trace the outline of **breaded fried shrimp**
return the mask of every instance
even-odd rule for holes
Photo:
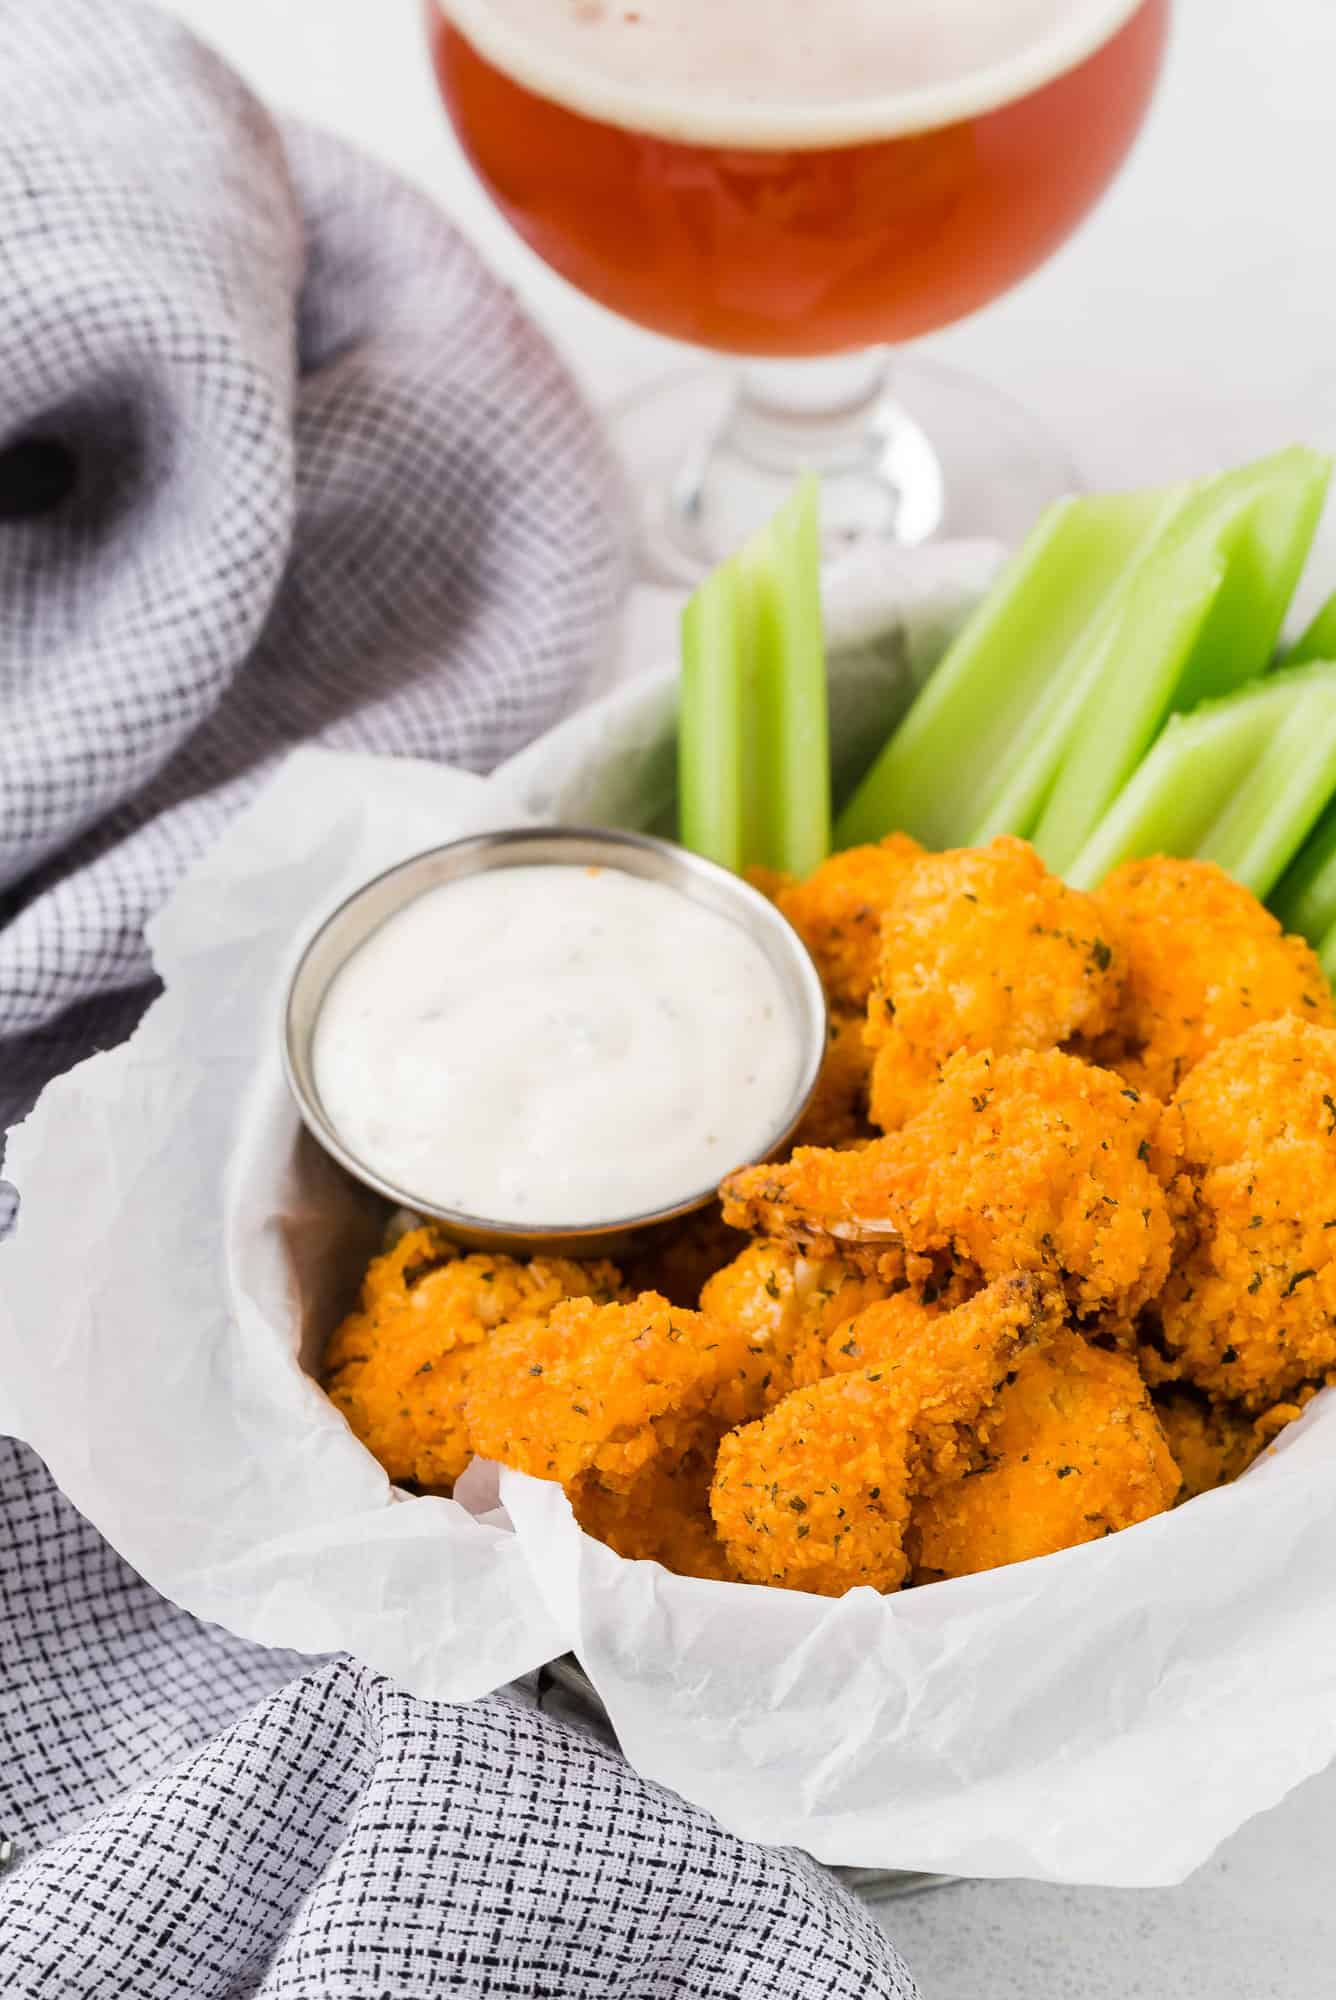
[[[1336,1384],[1336,1371],[1330,1371],[1321,1379],[1304,1383],[1254,1417],[1234,1403],[1213,1402],[1188,1384],[1171,1384],[1155,1391],[1153,1401],[1172,1454],[1184,1475],[1179,1503],[1239,1478],[1290,1424],[1298,1420],[1317,1393]]]
[[[851,1373],[895,1361],[907,1348],[922,1337],[930,1322],[941,1317],[943,1307],[934,1301],[925,1303],[919,1290],[906,1288],[877,1303],[875,1311],[865,1308],[837,1323],[826,1337],[821,1358],[821,1374]]]
[[[714,1454],[712,1440],[708,1448],[691,1448],[676,1460],[665,1453],[650,1460],[625,1491],[612,1491],[590,1473],[575,1481],[570,1495],[574,1511],[584,1531],[630,1560],[655,1560],[676,1574],[723,1581],[733,1577],[709,1510],[709,1492],[713,1474]]]
[[[796,1390],[762,1419],[729,1434],[720,1446],[710,1503],[727,1557],[743,1580],[837,1596],[862,1583],[884,1592],[897,1590],[909,1571],[904,1541],[916,1492],[963,1473],[972,1463],[980,1414],[994,1401],[1021,1346],[1051,1324],[1055,1307],[1040,1280],[1014,1277],[1000,1282],[955,1311],[931,1318],[897,1359]]]
[[[1153,1397],[1155,1410],[1172,1456],[1182,1476],[1179,1504],[1234,1480],[1246,1470],[1266,1441],[1257,1434],[1257,1421],[1235,1405],[1210,1402],[1204,1395],[1182,1384],[1156,1390]]]
[[[898,1132],[855,1153],[801,1149],[786,1163],[746,1168],[729,1177],[722,1190],[726,1220],[779,1238],[813,1255],[895,1246],[955,1270],[963,1264],[985,1281],[1020,1271],[1046,1272],[1064,1289],[1073,1313],[1121,1325],[1159,1292],[1168,1273],[1173,1234],[1168,1186],[1176,1169],[1162,1106],[1125,1085],[1119,1077],[1054,1050],[1043,1054],[953,1057],[923,1109]]]
[[[838,1146],[873,1135],[867,1116],[872,1057],[865,1040],[865,1021],[863,1015],[830,1010],[826,1050],[816,1086],[793,1140],[794,1145]]]
[[[924,851],[909,835],[892,833],[879,843],[856,847],[831,856],[802,882],[782,884],[774,892],[774,900],[808,946],[834,1009],[859,1015],[865,1011],[876,971],[882,920],[910,867]]]
[[[1096,1058],[1117,1068],[1136,1088],[1169,1098],[1198,1061],[1221,1043],[1266,1020],[1291,1014],[1321,1027],[1336,1024],[1331,995],[1315,955],[1303,939],[1285,935],[1280,924],[1249,891],[1211,862],[1157,857],[1126,862],[1111,872],[1094,896],[1100,909],[1127,941],[1127,977],[1115,1031],[1096,1051]]]
[[[719,1205],[715,1202],[679,1221],[647,1232],[632,1244],[622,1262],[627,1290],[660,1292],[674,1305],[695,1310],[703,1288],[715,1273],[732,1262],[744,1248],[747,1239],[724,1223]]]
[[[669,1304],[661,1295],[647,1292],[626,1303],[600,1306],[583,1299],[558,1304],[545,1319],[513,1322],[491,1341],[473,1372],[466,1401],[466,1418],[474,1449],[484,1457],[569,1487],[582,1475],[592,1472],[609,1491],[625,1493],[652,1460],[681,1457],[710,1433],[759,1406],[755,1354],[745,1334]]]
[[[885,1131],[893,1131],[925,1103],[947,1059],[960,1052],[1044,1051],[1102,1035],[1116,1020],[1125,962],[1120,928],[1088,896],[1061,883],[1026,842],[1003,835],[984,848],[923,855],[907,869],[884,921],[876,978],[868,1006],[867,1041],[875,1053],[871,1090],[871,1119]]]
[[[980,1464],[965,1477],[940,1483],[915,1504],[908,1540],[914,1554],[916,1582],[964,1575],[1041,1556],[1105,1536],[1162,1512],[1172,1504],[1181,1479],[1133,1359],[1097,1348],[1067,1329],[1020,1353],[997,1399]]]
[[[885,1294],[886,1287],[876,1276],[862,1273],[837,1255],[807,1259],[786,1244],[760,1239],[707,1283],[700,1300],[703,1316],[743,1335],[764,1365],[760,1372],[761,1408],[769,1408],[795,1387],[814,1382],[826,1373],[826,1344],[830,1331]]]
[[[1253,1425],[1254,1458],[1259,1456],[1271,1446],[1283,1431],[1302,1416],[1314,1398],[1325,1390],[1336,1386],[1336,1370],[1328,1370],[1318,1379],[1303,1384],[1289,1392],[1284,1399],[1270,1406],[1257,1417]]]
[[[1196,1192],[1180,1255],[1157,1305],[1143,1354],[1143,1365],[1153,1380],[1189,1380],[1215,1399],[1234,1401],[1255,1414],[1336,1365],[1336,1031],[1286,1017],[1256,1026],[1224,1043],[1194,1066],[1173,1102],[1181,1124],[1184,1166]]]
[[[472,1456],[462,1405],[473,1369],[495,1331],[512,1318],[540,1319],[562,1299],[587,1296],[603,1302],[617,1295],[621,1276],[611,1264],[538,1258],[526,1263],[505,1256],[462,1253],[436,1230],[425,1226],[408,1232],[367,1270],[358,1307],[331,1337],[323,1362],[327,1392],[361,1440],[393,1478],[447,1491]]]

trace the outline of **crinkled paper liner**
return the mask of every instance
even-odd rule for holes
[[[750,1838],[799,1844],[829,1863],[1132,1885],[1177,1882],[1229,1832],[1331,1759],[1336,1743],[1336,1397],[1324,1395],[1241,1482],[1105,1541],[1035,1562],[884,1599],[863,1589],[836,1600],[673,1577],[656,1565],[626,1562],[580,1533],[560,1489],[511,1473],[473,1469],[455,1502],[397,1492],[311,1379],[322,1339],[348,1301],[384,1217],[302,1134],[281,1075],[281,999],[301,942],[325,912],[368,875],[427,845],[531,816],[662,825],[672,802],[672,676],[642,678],[564,724],[489,781],[418,764],[299,751],[171,901],[152,931],[166,990],[133,1039],[53,1084],[11,1143],[9,1169],[23,1197],[17,1236],[0,1251],[0,1424],[32,1443],[75,1503],[150,1582],[182,1606],[256,1640],[311,1651],[348,1650],[424,1697],[468,1700],[573,1649],[603,1700],[630,1761]],[[946,550],[851,572],[830,590],[836,765],[851,771],[877,741],[992,569],[986,550]]]

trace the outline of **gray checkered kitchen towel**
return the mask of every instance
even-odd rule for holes
[[[142,923],[272,763],[298,739],[489,767],[559,715],[607,642],[620,585],[609,466],[596,428],[546,344],[439,211],[384,170],[321,135],[276,126],[230,71],[170,21],[125,0],[0,0],[0,1132],[59,1055],[78,1003],[142,986],[149,973]]]
[[[610,475],[595,429],[549,350],[442,217],[406,187],[325,138],[276,126],[220,63],[164,18],[117,0],[0,0],[0,1134],[52,1072],[130,1030],[150,991],[142,923],[276,757],[300,737],[487,767],[557,715],[606,644],[620,580]],[[719,1996],[912,1996],[905,1969],[867,1915],[803,1857],[744,1844],[518,1694],[460,1708],[418,1704],[353,1664],[268,1653],[196,1622],[149,1591],[59,1495],[31,1451],[0,1438],[0,1840],[14,1843],[0,1886],[0,1993],[8,2000],[473,1996]]]

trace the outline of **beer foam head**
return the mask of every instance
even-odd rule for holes
[[[839,145],[929,129],[997,107],[1050,81],[1094,52],[1136,11],[1140,0],[438,0],[444,11],[486,58],[527,87],[589,116],[672,138],[742,147]]]

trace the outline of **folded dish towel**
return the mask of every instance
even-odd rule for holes
[[[198,1623],[156,1597],[66,1504],[27,1450],[0,1439],[0,1811],[21,1846],[18,1866],[0,1880],[0,1990],[7,2000],[324,2000],[436,2000],[604,2000],[913,2000],[913,1983],[873,1920],[808,1859],[734,1840],[699,1810],[638,1777],[604,1745],[506,1696],[459,1708],[419,1704],[348,1661],[316,1665],[248,1645]]]
[[[275,127],[230,74],[177,28],[126,0],[0,0],[0,1132],[54,1070],[129,1030],[147,995],[143,921],[273,760],[299,737],[486,766],[555,717],[605,644],[620,584],[612,484],[597,432],[551,353],[446,222],[418,196],[326,139]],[[905,1969],[869,1916],[803,1856],[747,1845],[517,1694],[458,1709],[418,1704],[354,1665],[272,1654],[200,1625],[152,1593],[68,1506],[27,1449],[0,1438],[0,1990],[8,2000],[150,2000],[465,1995],[761,2000],[913,1995]]]
[[[51,1025],[80,1002],[143,984],[150,973],[142,926],[183,869],[283,752],[301,738],[487,768],[556,718],[608,643],[620,585],[613,475],[596,426],[546,343],[439,210],[384,170],[324,136],[274,124],[226,66],[161,15],[106,0],[0,0],[0,1133],[18,1113],[22,1090],[61,1054]],[[95,1036],[99,1026],[80,1014],[64,1027]]]

